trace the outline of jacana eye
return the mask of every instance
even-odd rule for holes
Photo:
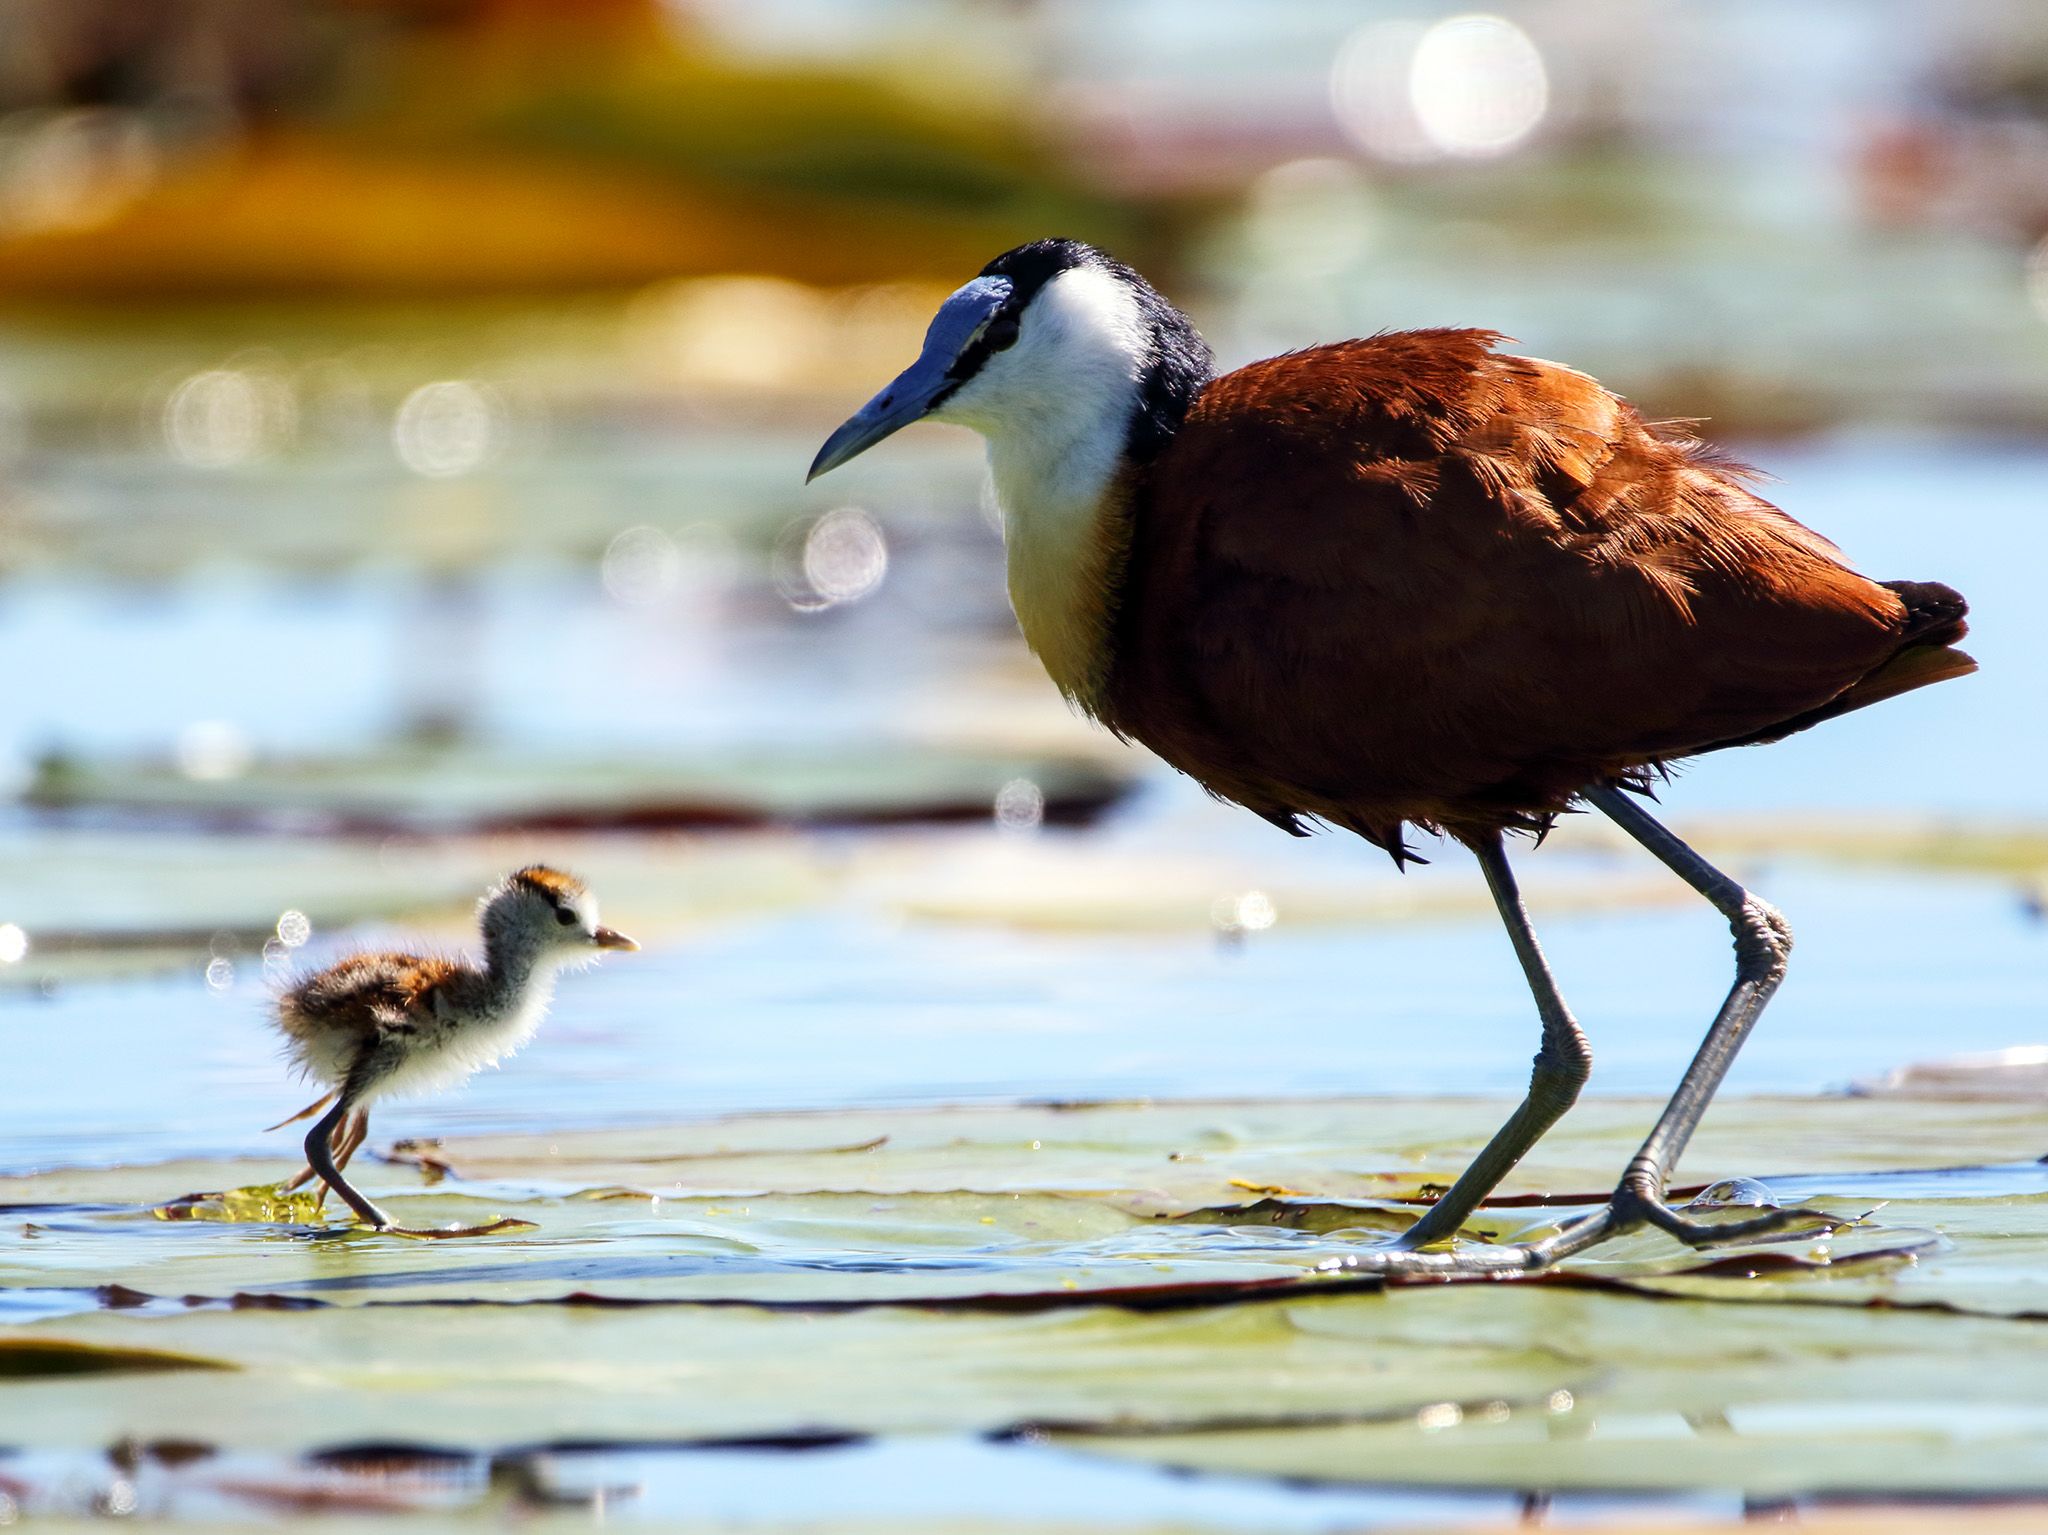
[[[1015,318],[1001,317],[992,322],[985,331],[984,340],[991,351],[1005,351],[1017,341],[1019,334],[1019,324]]]
[[[555,915],[559,924],[565,926],[573,925],[577,920],[576,914],[571,910],[564,908],[557,908]]]

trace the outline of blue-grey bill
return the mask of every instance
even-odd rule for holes
[[[921,353],[915,362],[828,437],[815,458],[806,477],[807,483],[843,464],[930,411],[961,382],[951,371],[959,354],[1009,297],[1013,285],[1003,277],[980,277],[963,286],[945,301],[929,326]]]

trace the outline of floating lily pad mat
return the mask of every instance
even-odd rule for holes
[[[170,762],[54,758],[41,763],[27,798],[41,808],[119,810],[223,829],[337,829],[362,834],[462,830],[721,828],[787,824],[864,825],[988,819],[999,791],[1012,780],[1029,779],[1041,792],[1047,820],[1086,822],[1123,795],[1133,778],[1096,760],[989,756],[921,744],[877,744],[802,758],[783,753],[753,761],[727,753],[711,759],[616,756],[579,760],[459,747],[396,747],[358,756],[258,760],[221,776],[190,776]]]
[[[817,1436],[997,1436],[1175,1467],[1335,1482],[1479,1488],[1720,1489],[1750,1494],[2048,1492],[2048,1133],[2035,1106],[1881,1099],[1739,1099],[1716,1108],[1685,1169],[1692,1182],[1751,1176],[1733,1197],[1810,1203],[1838,1217],[1833,1230],[1693,1254],[1652,1233],[1630,1236],[1537,1283],[1381,1286],[1356,1263],[1485,1134],[1503,1106],[1457,1099],[1125,1104],[757,1116],[645,1130],[466,1140],[361,1165],[366,1188],[420,1228],[520,1218],[529,1228],[449,1242],[368,1233],[279,1204],[269,1185],[293,1167],[285,1134],[277,1161],[58,1170],[0,1180],[0,1439],[42,1454],[194,1439],[229,1452],[294,1456],[349,1445],[437,1446],[470,1454],[573,1441],[652,1445]],[[1607,1099],[1581,1107],[1471,1226],[1470,1241],[1507,1240],[1552,1229],[1610,1182],[1655,1106]]]

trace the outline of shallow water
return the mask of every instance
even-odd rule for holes
[[[444,1098],[379,1107],[375,1139],[512,1131],[530,1148],[578,1127],[688,1126],[743,1111],[1107,1099],[1311,1099],[1516,1093],[1536,1041],[1526,992],[1464,854],[1399,877],[1377,853],[1333,836],[1296,843],[1150,765],[1132,795],[1095,826],[1020,834],[991,826],[692,837],[460,837],[384,850],[312,838],[213,838],[142,815],[0,813],[0,921],[171,928],[273,921],[275,908],[233,915],[235,874],[305,906],[360,879],[375,920],[320,925],[299,963],[416,932],[459,943],[471,878],[539,855],[602,871],[607,919],[643,937],[647,951],[565,979],[552,1018],[524,1055]],[[972,509],[973,475],[954,444],[932,450],[937,499],[899,502],[902,477],[851,482],[889,539],[890,572],[872,597],[821,614],[792,612],[770,556],[784,522],[831,504],[727,494],[727,541],[644,606],[608,594],[597,553],[625,525],[698,526],[703,465],[645,479],[616,515],[582,502],[576,535],[449,581],[371,552],[337,575],[212,559],[165,584],[123,588],[54,572],[0,589],[0,672],[11,680],[0,758],[21,768],[43,751],[168,756],[195,722],[220,722],[256,753],[372,751],[409,723],[455,728],[484,753],[871,756],[876,741],[1093,752],[1008,632],[993,535]],[[1881,575],[1944,578],[1971,595],[1984,673],[1757,752],[1725,754],[1692,767],[1664,796],[1672,814],[1734,819],[1795,809],[1958,814],[1992,827],[2048,820],[2038,685],[2048,641],[2030,606],[2048,449],[1842,440],[1753,454],[1784,477],[1777,495]],[[807,1452],[612,1450],[551,1458],[565,1486],[640,1488],[608,1514],[796,1523],[826,1516],[948,1528],[969,1519],[1300,1530],[1513,1517],[1514,1493],[1304,1488],[1253,1442],[1211,1461],[1244,1473],[1197,1477],[1063,1448],[923,1433]],[[1743,857],[1735,867],[1788,912],[1800,937],[1791,980],[1729,1080],[1731,1093],[1826,1094],[1916,1061],[2048,1039],[2048,935],[2013,878],[1799,856]],[[167,952],[129,974],[88,967],[48,988],[0,988],[0,1173],[237,1157],[288,1170],[298,1133],[260,1133],[312,1094],[285,1079],[265,1030],[266,976],[244,937],[222,934],[232,973],[204,979],[209,952]],[[971,1237],[959,1249],[867,1210],[792,1213],[774,1242],[713,1212],[689,1230],[613,1212],[549,1258],[543,1241],[401,1261],[449,1280],[514,1255],[534,1282],[736,1284],[916,1282],[1312,1261],[1320,1239],[1287,1229],[1203,1225],[1082,1232],[1049,1247]],[[1593,1095],[1649,1097],[1670,1087],[1727,981],[1726,929],[1643,859],[1566,835],[1519,860],[1547,949],[1597,1051]],[[1835,1149],[1788,1104],[1800,1157],[1745,1166],[1778,1195],[1980,1211],[1968,1242],[2027,1232],[2042,1191],[2022,1145],[1969,1175],[1939,1175],[1941,1144],[1808,1179]],[[147,1244],[133,1277],[264,1251],[281,1294],[294,1264],[350,1269],[365,1238],[306,1241],[284,1229],[149,1221],[80,1204],[53,1212],[36,1263],[90,1262],[110,1236]],[[223,1467],[129,1476],[128,1493],[182,1517],[245,1516],[254,1504],[215,1485],[303,1475],[231,1447]],[[89,1442],[0,1461],[70,1509],[101,1507],[120,1476]],[[94,1321],[100,1296],[76,1277],[10,1286],[4,1319],[43,1328]],[[1772,1420],[1770,1382],[1730,1390],[1761,1435],[1827,1431],[1812,1403]],[[1907,1406],[1906,1430],[1969,1440],[1976,1409],[1935,1394]],[[566,1191],[484,1175],[446,1191],[471,1213]],[[1272,927],[1226,934],[1211,918],[1253,890],[1269,895]],[[1611,1429],[1651,1441],[1710,1430],[1650,1414]],[[779,1341],[735,1378],[806,1357]],[[2025,1271],[1987,1260],[1985,1286],[2025,1287]],[[1651,1511],[1732,1512],[1719,1494]],[[136,1326],[179,1319],[169,1302],[135,1311]],[[1591,1518],[1615,1509],[1581,1497],[1558,1512]],[[446,855],[429,881],[408,858]],[[1145,1382],[1171,1402],[1171,1367]]]
[[[553,1018],[523,1056],[448,1096],[378,1110],[383,1136],[664,1121],[742,1110],[960,1101],[1356,1093],[1508,1095],[1524,1082],[1535,1031],[1511,956],[1487,920],[1311,927],[1281,923],[1234,946],[1206,934],[1097,936],[1019,932],[980,924],[892,921],[873,911],[833,909],[735,921],[565,979]],[[1731,1078],[1732,1092],[1808,1092],[1840,1088],[1910,1061],[2039,1040],[2048,999],[2041,930],[1997,884],[1902,875],[1855,878],[1788,866],[1769,884],[1802,936],[1795,975]],[[199,1155],[292,1154],[294,1136],[257,1133],[312,1095],[283,1078],[265,1029],[260,971],[225,992],[209,989],[196,966],[161,979],[65,985],[51,998],[17,997],[0,1005],[13,1044],[0,1168]],[[1725,940],[1713,916],[1679,908],[1555,918],[1543,926],[1555,964],[1596,1044],[1595,1092],[1648,1094],[1670,1086],[1726,982]]]
[[[1480,907],[1465,921],[1280,923],[1233,947],[1198,925],[1108,936],[1007,927],[1000,887],[988,921],[932,921],[900,880],[883,893],[827,875],[810,898],[659,934],[652,952],[569,981],[554,1020],[529,1057],[448,1099],[392,1111],[391,1125],[418,1132],[658,1119],[746,1108],[991,1098],[1354,1091],[1499,1093],[1518,1085],[1532,1040],[1513,962]],[[0,761],[60,744],[82,752],[166,752],[194,720],[225,720],[260,751],[362,749],[407,715],[454,699],[477,742],[506,751],[858,751],[861,741],[989,726],[1090,747],[1006,635],[993,536],[979,516],[905,504],[882,588],[864,602],[825,613],[794,614],[746,554],[749,518],[651,605],[621,606],[593,564],[534,563],[478,573],[456,596],[374,565],[335,580],[200,573],[149,594],[61,578],[17,583],[0,602],[0,671],[12,680]],[[1942,577],[1970,594],[1983,674],[1844,719],[1765,751],[1726,753],[1691,766],[1665,796],[1673,815],[1861,807],[2041,818],[2048,785],[2025,766],[2048,756],[2037,686],[2048,644],[2030,599],[2048,449],[1845,438],[1752,454],[1781,477],[1774,493],[1878,573]],[[1756,871],[1801,935],[1792,981],[1732,1081],[1737,1091],[1827,1090],[1919,1058],[2039,1041],[2048,990],[2040,929],[1999,881],[1828,870],[1795,862]],[[262,984],[248,966],[224,993],[203,986],[198,969],[0,1002],[11,1058],[0,1165],[255,1149],[250,1129],[296,1106],[261,1037]],[[1244,889],[1471,891],[1475,873],[1455,848],[1399,885],[1371,851],[1333,836],[1295,844],[1152,766],[1141,794],[1096,831],[1044,833],[1032,889],[1089,888],[1101,858],[1138,889],[1186,878],[1176,859]],[[1725,973],[1717,922],[1684,905],[1542,917],[1546,941],[1599,1052],[1594,1091],[1651,1092],[1672,1078]],[[931,847],[932,886],[1001,887],[1001,838],[966,831],[892,835],[913,861]],[[1539,901],[1548,878],[1656,878],[1642,864],[1544,851],[1521,860]],[[814,838],[799,858],[827,870],[866,841]],[[925,450],[941,486],[960,481],[957,442]],[[126,912],[178,899],[143,886],[106,895]],[[718,471],[685,458],[670,463],[679,483],[719,482]],[[65,846],[38,842],[29,822],[18,873]],[[755,490],[774,454],[752,447],[741,480]],[[903,495],[901,477],[880,475],[851,489]],[[621,509],[624,518],[675,512],[657,497]],[[445,650],[459,655],[439,682],[418,675]]]

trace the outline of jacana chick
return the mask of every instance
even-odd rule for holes
[[[319,1178],[371,1228],[397,1230],[389,1216],[345,1181],[343,1170],[366,1136],[370,1104],[389,1093],[417,1094],[449,1086],[510,1055],[529,1041],[542,1019],[561,968],[586,963],[605,950],[636,950],[637,942],[600,923],[596,899],[580,880],[558,870],[537,865],[519,869],[486,893],[479,907],[483,963],[403,952],[358,953],[289,985],[276,999],[275,1022],[295,1068],[332,1089],[285,1124],[332,1106],[305,1138],[307,1168],[289,1187]]]
[[[1501,351],[1497,334],[1461,328],[1399,332],[1311,347],[1219,374],[1189,319],[1129,267],[1081,242],[1048,238],[1000,255],[938,309],[918,360],[826,440],[810,470],[815,478],[920,418],[957,422],[983,434],[1004,526],[1010,596],[1024,637],[1061,691],[1084,712],[1204,785],[1297,836],[1318,823],[1352,831],[1406,862],[1405,826],[1449,835],[1476,854],[1538,1007],[1542,1040],[1526,1101],[1451,1189],[1378,1264],[1383,1270],[1450,1275],[1533,1270],[1646,1221],[1692,1244],[1776,1230],[1799,1212],[1711,1223],[1668,1206],[1667,1179],[1738,1048],[1783,976],[1791,937],[1783,917],[1653,820],[1638,795],[1667,764],[1705,751],[1773,741],[1851,710],[1968,673],[1963,598],[1940,583],[1866,579],[1830,544],[1752,492],[1745,472],[1679,429],[1650,422],[1583,372]],[[1599,809],[1717,908],[1736,937],[1736,980],[1679,1087],[1605,1206],[1544,1243],[1469,1252],[1441,1250],[1479,1203],[1579,1095],[1591,1054],[1545,963],[1504,853],[1504,833],[1540,833],[1578,803]]]

